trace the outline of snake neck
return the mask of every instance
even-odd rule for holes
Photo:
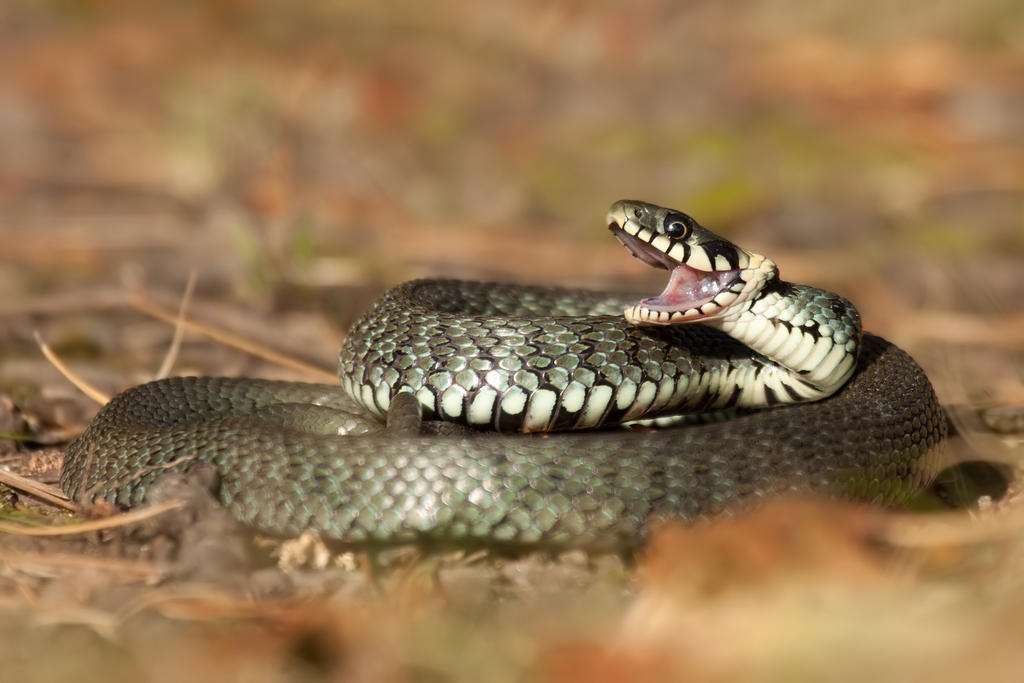
[[[624,306],[629,299],[617,294],[446,281],[419,281],[397,287],[355,325],[338,358],[341,383],[366,408],[383,417],[397,391],[414,394],[426,416],[504,431],[549,431],[581,429],[685,413],[771,406],[817,400],[835,393],[855,371],[860,330],[858,313],[845,299],[818,289],[781,282],[775,262],[721,239],[680,212],[626,200],[613,206],[608,218],[609,229],[640,261],[669,271],[669,280],[661,294]],[[623,319],[610,315],[616,310],[624,311]]]
[[[772,391],[781,402],[800,402],[817,400],[832,395],[848,381],[856,368],[861,332],[860,317],[855,307],[843,297],[813,287],[789,283],[779,279],[777,265],[765,256],[753,255],[753,267],[739,298],[747,300],[746,305],[731,307],[728,313],[701,322],[733,337],[769,361],[759,371],[758,382],[752,382],[743,390],[752,394],[749,398],[751,406],[761,401],[764,391]]]
[[[639,326],[686,326],[699,323],[722,331],[760,355],[711,370],[718,402],[751,407],[816,400],[834,394],[851,376],[856,365],[860,328],[859,315],[847,300],[824,291],[780,281],[776,264],[771,259],[744,249],[702,227],[694,218],[678,211],[643,202],[624,200],[614,203],[606,220],[613,235],[641,262],[669,271],[669,280],[659,295],[642,299],[623,310],[626,321]]]

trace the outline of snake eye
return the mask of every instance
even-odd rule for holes
[[[641,208],[637,207],[633,209],[633,214],[636,219],[641,219],[643,216],[643,211]]]
[[[689,227],[684,222],[677,220],[668,223],[665,227],[665,234],[670,237],[675,238],[685,238],[689,233]]]

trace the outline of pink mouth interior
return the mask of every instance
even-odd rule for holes
[[[668,283],[660,295],[642,300],[641,304],[649,309],[666,312],[683,311],[699,307],[709,302],[736,278],[738,271],[733,270],[719,271],[702,271],[680,264],[672,269]]]
[[[638,259],[651,266],[670,270],[669,281],[660,295],[642,300],[641,305],[652,310],[663,312],[680,312],[700,307],[709,302],[735,280],[739,273],[738,270],[704,271],[693,268],[679,262],[641,240],[627,233],[613,222],[609,227],[622,244]]]

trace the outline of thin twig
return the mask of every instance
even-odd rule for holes
[[[274,608],[269,608],[267,604],[258,604],[248,599],[232,595],[205,584],[182,584],[178,583],[139,593],[118,610],[118,618],[122,623],[134,615],[149,610],[154,610],[159,614],[192,620],[219,620],[225,618],[243,618],[255,616],[265,616]]]
[[[79,510],[78,506],[65,496],[60,489],[14,473],[0,470],[0,483],[74,512]]]
[[[324,369],[304,362],[283,354],[268,347],[251,341],[237,335],[190,320],[184,320],[181,324],[190,331],[197,333],[225,345],[284,367],[296,370],[309,375],[311,380],[332,383],[337,381],[336,375]],[[129,306],[145,314],[172,324],[178,320],[178,316],[152,301],[140,292],[134,292],[129,299]]]
[[[34,330],[34,337],[41,351],[48,361],[73,385],[89,397],[101,405],[105,405],[111,399],[98,389],[87,382],[75,373],[59,359],[49,346],[44,342],[39,332]]]
[[[179,500],[172,500],[98,520],[57,526],[34,526],[18,523],[0,521],[0,533],[19,535],[45,537],[89,533],[101,530],[129,525],[144,521],[181,507],[185,506],[185,501]]]
[[[163,361],[154,378],[161,379],[168,376],[178,356],[186,327],[187,320],[186,316],[188,305],[191,299],[197,276],[197,271],[193,268],[189,276],[179,308],[172,340]]]
[[[35,435],[28,433],[18,433],[0,430],[0,439],[5,440],[19,442],[26,442],[31,441],[35,438]]]

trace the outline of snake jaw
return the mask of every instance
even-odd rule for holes
[[[671,270],[668,282],[660,295],[644,299],[638,304],[644,308],[653,312],[666,313],[683,312],[698,310],[706,317],[731,302],[735,297],[724,296],[741,275],[739,270],[716,271],[699,271],[682,263]],[[701,310],[710,304],[714,304],[707,311]],[[715,300],[722,294],[720,302]]]
[[[634,257],[650,266],[667,270],[672,270],[681,263],[662,251],[657,249],[634,234],[630,234],[616,222],[610,220],[608,227],[620,242]]]
[[[748,303],[754,298],[767,281],[777,276],[777,268],[773,261],[761,255],[750,253],[750,267],[726,271],[699,271],[682,264],[673,269],[665,289],[659,296],[644,299],[624,311],[625,318],[632,324],[657,324],[664,325],[695,322],[723,321],[737,317],[749,308]]]
[[[765,258],[743,250],[697,226],[696,230],[713,239],[686,242],[672,239],[658,231],[655,222],[657,218],[650,209],[655,207],[637,202],[618,202],[608,216],[608,228],[634,257],[650,266],[670,270],[669,280],[661,294],[642,300],[624,311],[626,319],[633,324],[671,324],[724,318],[748,299],[764,280],[755,275],[764,265]],[[635,220],[630,214],[631,206],[645,212]],[[727,267],[714,268],[719,264]]]

